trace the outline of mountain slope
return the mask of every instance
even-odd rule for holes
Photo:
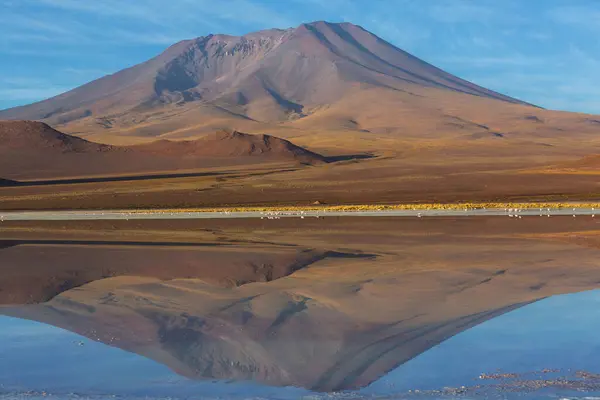
[[[62,133],[52,128],[44,123],[32,121],[0,121],[0,152],[19,151],[20,155],[23,152],[32,152],[40,150],[51,151],[56,151],[64,153],[73,152],[83,152],[106,151],[110,150],[111,146],[96,144],[80,138]]]
[[[289,141],[268,135],[252,135],[240,132],[235,131],[220,131],[197,140],[191,141],[175,141],[163,140],[131,147],[135,151],[173,156],[218,157],[238,157],[257,156],[292,159],[307,163],[321,163],[326,162],[326,158],[322,156],[295,145]]]
[[[61,95],[41,102],[0,112],[0,118],[44,120],[52,124],[64,125],[77,120],[84,120],[106,128],[124,125],[123,116],[165,109],[168,105],[200,102],[231,113],[231,117],[268,122],[298,118],[310,113],[313,108],[338,101],[352,89],[374,87],[409,92],[419,87],[427,87],[499,100],[504,102],[524,104],[519,101],[483,88],[447,73],[405,52],[358,26],[347,23],[338,24],[316,22],[285,30],[266,30],[239,37],[223,35],[211,35],[177,43],[158,56],[146,62],[102,78]]]

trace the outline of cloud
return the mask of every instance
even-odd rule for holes
[[[259,2],[248,0],[215,1],[211,0],[170,0],[167,4],[162,0],[147,0],[143,2],[137,1],[126,2],[121,0],[96,0],[92,1],[70,0],[33,0],[43,5],[75,12],[139,20],[144,22],[177,29],[182,24],[193,22],[200,22],[206,25],[211,25],[211,19],[216,18],[223,20],[249,24],[254,23],[278,25],[287,25],[290,21],[268,7],[263,6]]]
[[[130,2],[115,0],[96,0],[92,1],[70,0],[34,0],[33,2],[38,4],[71,11],[89,13],[96,15],[121,16],[126,17],[143,19],[154,22],[161,20],[156,18],[160,15],[159,9],[152,7],[157,2],[151,1],[141,4],[138,2]]]
[[[438,21],[446,23],[480,22],[484,22],[496,17],[497,9],[482,4],[482,2],[477,3],[473,1],[456,0],[435,3],[430,9],[430,14],[432,18]]]
[[[239,34],[264,28],[295,26],[294,19],[258,1],[242,0],[215,1],[211,0],[171,0],[167,3],[162,0],[129,1],[115,0],[96,0],[92,1],[70,0],[22,0],[18,3],[7,5],[0,15],[0,43],[21,42],[29,40],[52,41],[57,43],[73,45],[108,44],[121,44],[164,45],[210,33],[230,32]],[[238,31],[232,32],[232,27]]]
[[[3,11],[0,15],[0,22],[4,29],[11,28],[18,28],[21,30],[31,30],[39,32],[43,32],[57,34],[64,34],[70,32],[60,24],[52,22],[13,12]]]
[[[527,37],[540,41],[547,41],[552,39],[553,35],[546,32],[534,31],[532,32],[528,32],[526,33]]]
[[[457,64],[468,65],[472,67],[483,68],[513,66],[531,66],[543,64],[545,60],[541,58],[518,55],[504,55],[506,56],[473,57],[461,56],[449,57],[439,60],[446,64]]]
[[[386,19],[371,18],[368,25],[369,26],[373,26],[372,32],[388,40],[401,48],[406,48],[417,47],[419,43],[430,38],[431,32],[427,29],[406,23],[401,26]]]
[[[70,74],[80,76],[91,76],[89,75],[102,76],[107,75],[111,73],[111,71],[104,70],[100,69],[90,68],[79,68],[67,67],[62,70],[63,73]]]
[[[10,101],[18,103],[36,101],[43,99],[52,97],[65,92],[73,88],[73,85],[52,84],[49,80],[39,78],[23,76],[5,76],[0,79],[0,98],[5,102]]]
[[[568,6],[551,8],[546,12],[546,16],[552,21],[562,24],[572,25],[578,28],[582,28],[598,32],[600,29],[600,8],[597,3],[591,3],[586,7]]]
[[[544,102],[544,106],[549,109],[585,113],[598,115],[600,108],[600,101],[595,98],[591,98],[579,100],[576,100],[563,97],[556,96],[552,96],[545,99]]]
[[[47,87],[35,88],[0,88],[0,97],[5,101],[11,101],[20,102],[25,101],[29,102],[49,98],[65,92],[71,89],[71,87],[51,86],[45,86]]]
[[[465,78],[477,84],[518,98],[546,108],[579,112],[598,113],[600,109],[600,100],[596,89],[600,83],[600,78],[597,73],[597,68],[592,67],[593,63],[587,66],[575,59],[573,62],[551,71],[547,70],[542,71],[538,68],[515,68],[511,71],[491,73],[484,69],[466,74]],[[555,59],[544,60],[549,64],[558,65]]]

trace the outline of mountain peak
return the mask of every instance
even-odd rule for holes
[[[519,101],[486,89],[451,75],[399,49],[382,39],[358,26],[347,22],[335,23],[324,21],[315,21],[288,29],[269,29],[238,36],[213,34],[177,43],[153,59],[90,83],[54,98],[31,105],[0,112],[0,118],[43,120],[52,124],[68,125],[75,121],[85,120],[91,125],[109,129],[120,124],[114,116],[125,116],[131,113],[153,112],[173,104],[181,105],[193,102],[201,102],[245,119],[267,122],[284,121],[305,116],[308,110],[334,103],[358,87],[378,88],[411,92],[418,88],[433,88],[514,103]]]
[[[332,22],[324,20],[319,20],[311,22],[301,24],[301,25],[293,29],[297,29],[303,26],[324,27],[331,26],[354,27],[359,27],[358,25],[352,24],[354,23],[344,21],[340,22]]]

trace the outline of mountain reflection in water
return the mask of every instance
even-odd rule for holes
[[[351,398],[372,398],[380,396],[394,396],[389,398],[404,398],[409,393],[418,390],[426,397],[430,393],[440,393],[439,388],[468,386],[473,392],[481,394],[500,393],[505,397],[517,387],[540,382],[555,390],[561,390],[564,396],[573,396],[579,391],[574,389],[580,383],[600,389],[600,378],[584,371],[596,370],[600,352],[600,341],[596,335],[600,322],[600,290],[583,293],[552,297],[496,318],[455,336],[394,370],[366,388],[353,392]],[[171,398],[184,398],[200,393],[209,398],[222,397],[249,398],[253,396],[282,399],[312,394],[307,390],[292,388],[272,388],[247,382],[236,383],[191,381],[177,375],[164,366],[132,353],[122,351],[49,325],[7,317],[0,317],[0,341],[4,344],[0,351],[0,360],[10,364],[11,368],[1,369],[0,382],[5,393],[29,391],[28,399],[37,392],[43,398],[77,391],[79,399],[111,394],[129,398],[158,398],[164,396]],[[561,377],[560,385],[551,386],[553,377]],[[314,392],[310,398],[328,399],[326,395],[317,396]]]
[[[15,238],[0,251],[0,314],[43,322],[158,362],[146,364],[138,358],[115,379],[136,386],[136,365],[177,383],[178,391],[198,380],[251,381],[270,386],[294,386],[314,391],[363,390],[364,394],[471,384],[480,373],[506,367],[518,373],[543,368],[579,368],[593,370],[591,363],[573,365],[568,357],[547,353],[548,357],[537,354],[531,360],[516,357],[527,349],[540,349],[545,342],[536,339],[532,333],[542,322],[528,311],[552,302],[547,296],[593,289],[600,286],[600,261],[595,222],[556,218],[554,225],[534,221],[518,224],[499,219],[435,220],[430,221],[347,219],[308,222],[299,228],[296,223],[282,222],[275,225],[246,225],[219,227],[217,239],[195,238],[183,246],[174,227],[159,233],[155,241],[136,230],[121,229],[121,234],[136,240],[107,240],[108,232],[88,240],[45,238]],[[522,341],[514,347],[501,347],[508,331]],[[472,337],[498,321],[504,330]],[[13,387],[17,376],[4,374],[0,382],[5,387]],[[586,349],[574,342],[571,354]],[[285,389],[297,394],[309,393],[300,389]],[[550,345],[560,336],[547,335]],[[94,377],[73,382],[94,382]],[[98,375],[96,382],[111,381]]]

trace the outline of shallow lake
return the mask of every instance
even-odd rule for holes
[[[27,230],[5,231],[0,264],[0,398],[247,399],[418,398],[592,398],[600,395],[600,335],[600,257],[595,225],[563,219],[563,226],[537,222],[507,225],[494,219],[459,221],[406,222],[400,219],[362,224],[362,230],[352,229],[357,222],[341,219],[298,226],[280,225],[168,227],[142,226],[98,229]]]
[[[368,398],[394,395],[402,398],[410,391],[436,391],[445,387],[484,386],[474,392],[506,394],[516,382],[543,380],[547,382],[548,399],[559,393],[565,396],[575,395],[578,391],[563,387],[553,387],[551,381],[557,377],[586,382],[591,386],[598,385],[598,391],[586,395],[600,394],[600,381],[595,377],[584,379],[587,375],[579,373],[597,370],[600,357],[600,290],[559,296],[540,301],[496,318],[455,336],[420,355],[363,389],[344,393],[347,397]],[[3,316],[0,320],[0,361],[3,367],[0,373],[0,385],[4,395],[39,395],[63,397],[186,398],[220,398],[224,397],[247,398],[257,397],[285,399],[307,396],[325,398],[329,395],[296,388],[274,388],[249,382],[234,382],[228,381],[198,382],[180,376],[158,363],[143,357],[46,324]]]

